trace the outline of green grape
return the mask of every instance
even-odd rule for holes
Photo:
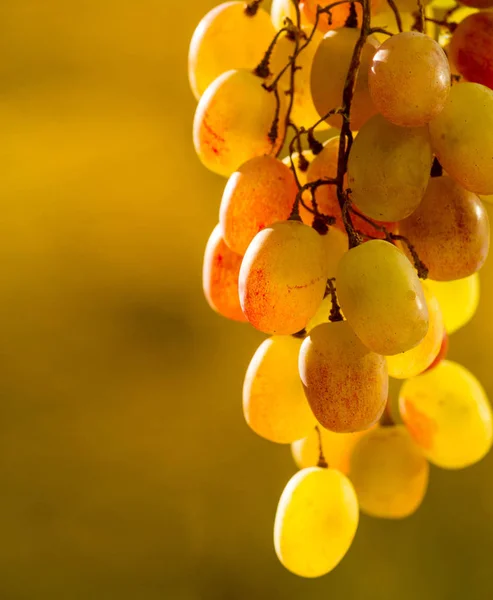
[[[483,458],[490,449],[492,442],[492,417],[490,404],[480,383],[468,370],[456,363],[444,360],[433,369],[417,377],[407,380],[402,387],[399,396],[399,405],[402,418],[410,433],[430,461],[440,467],[452,469],[462,468],[474,464]]]
[[[314,315],[322,300],[325,292],[328,267],[327,248],[322,236],[309,226],[297,221],[283,221],[275,224],[259,232],[252,241],[244,257],[240,270],[239,285],[240,301],[244,314],[252,325],[263,332],[273,334],[293,334],[303,329]]]
[[[445,328],[449,335],[466,325],[474,315],[477,309],[479,303],[480,283],[478,274],[477,273],[466,278],[448,282],[440,282],[429,280],[425,283],[432,292],[439,302]]]
[[[298,472],[290,479],[281,496],[276,514],[274,528],[274,543],[277,556],[285,568],[297,575],[309,578],[322,576],[335,568],[349,550],[356,532],[359,518],[358,501],[352,485],[345,475],[336,470],[313,467]]]
[[[432,280],[447,281],[468,277],[479,270],[485,262],[489,249],[490,235],[488,215],[478,197],[465,189],[448,176],[431,178],[422,202],[413,214],[399,224],[399,232],[408,238],[413,245],[419,256],[429,270],[429,276]],[[403,245],[405,252],[411,257],[407,246]]]
[[[290,443],[307,435],[314,427],[316,422],[304,394],[297,367],[299,350],[301,345],[301,340],[290,336],[275,336],[264,341],[257,350],[251,361],[246,373],[243,389],[243,408],[246,421],[252,430],[259,435],[273,442],[280,443]]]
[[[271,15],[272,21],[277,31],[284,27],[285,19],[288,18],[295,24],[297,23],[297,19],[296,10],[292,0],[273,0],[271,7]],[[309,24],[303,13],[300,13],[302,27]]]
[[[354,486],[362,512],[374,517],[394,519],[407,517],[418,509],[426,493],[429,475],[429,466],[421,450],[413,440],[403,425],[386,427],[378,427],[362,436],[356,444],[351,455],[349,476]]]
[[[353,201],[362,212],[369,217],[385,221],[399,221],[410,215],[416,209],[424,195],[429,180],[433,157],[428,134],[427,127],[407,128],[400,127],[389,122],[382,115],[375,115],[366,123],[358,134],[350,151],[348,163],[348,185],[352,192],[351,197]]]
[[[284,163],[274,157],[266,156],[252,158],[245,163],[229,178],[224,191],[220,208],[220,221],[225,241],[234,252],[243,255],[246,251],[251,241],[259,231],[275,222],[288,219],[295,201],[298,190],[293,173]]]
[[[388,397],[388,376],[385,358],[369,350],[357,337],[347,322],[342,321],[333,323],[324,323],[311,330],[301,346],[299,358],[299,371],[307,399],[318,422],[326,428],[337,433],[346,433],[364,430],[375,424],[381,417]]]
[[[386,241],[371,240],[348,251],[342,258],[339,264],[337,278],[337,290],[339,302],[347,320],[363,343],[373,351],[383,355],[392,355],[409,350],[421,342],[428,330],[428,313],[423,288],[411,263],[396,247]]]
[[[198,100],[206,89],[218,77],[231,69],[244,69],[253,70],[261,61],[275,34],[275,31],[268,13],[260,7],[254,16],[250,16],[245,12],[246,2],[230,1],[219,5],[212,9],[201,21],[194,32],[189,49],[188,66],[190,85],[195,96]]]
[[[490,133],[493,129],[493,91],[479,84],[473,83],[458,83],[452,87],[446,104],[443,110],[429,125],[430,137],[433,149],[446,172],[462,186],[472,192],[485,195],[493,194],[493,137]]]
[[[286,104],[284,97],[280,95],[281,107],[277,138],[273,145],[269,135],[277,110],[277,102],[274,94],[269,92],[262,87],[262,79],[245,70],[236,70],[225,73],[216,79],[207,89],[200,100],[194,118],[193,134],[195,149],[202,163],[213,172],[228,177],[245,162],[253,157],[276,153],[283,139]]]

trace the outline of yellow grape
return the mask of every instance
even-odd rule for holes
[[[281,108],[277,139],[274,145],[269,138],[269,133],[276,114],[277,106],[275,95],[262,88],[262,79],[245,70],[233,70],[223,74],[212,83],[200,99],[194,118],[193,135],[195,149],[200,159],[207,168],[216,173],[228,177],[238,168],[249,159],[266,154],[275,154],[282,141],[284,130],[284,118],[286,107],[285,99],[280,95]]]
[[[352,485],[345,475],[336,470],[313,467],[299,471],[290,479],[281,496],[276,514],[274,528],[274,543],[277,556],[285,568],[297,575],[309,578],[322,576],[335,568],[349,550],[357,529],[359,517],[358,501]]]
[[[266,333],[293,334],[303,329],[314,315],[324,296],[328,267],[327,249],[323,238],[314,229],[297,221],[283,221],[275,224],[259,232],[252,241],[245,255],[240,269],[239,286],[240,300],[243,311],[249,322],[258,329]]]
[[[477,462],[486,455],[492,445],[492,417],[490,404],[480,383],[465,367],[445,359],[433,369],[424,374],[406,381],[400,390],[399,403],[401,416],[410,433],[430,461],[440,467],[453,469],[466,467]]]
[[[213,310],[230,319],[244,322],[246,319],[241,309],[238,290],[238,280],[242,257],[231,251],[225,243],[221,235],[221,229],[218,224],[213,231],[208,241],[205,252],[203,266],[203,288],[206,299]]]
[[[316,422],[305,396],[297,370],[298,356],[302,340],[289,336],[275,336],[264,341],[257,350],[251,361],[246,373],[243,389],[243,408],[246,421],[255,433],[273,442],[280,443],[290,443],[307,435],[314,427]]]
[[[426,493],[429,476],[429,466],[421,450],[415,443],[404,426],[397,425],[388,427],[378,427],[362,436],[355,445],[350,461],[350,471],[349,476],[354,486],[359,502],[361,510],[370,516],[382,518],[404,518],[415,512],[419,507]]]
[[[382,355],[392,355],[409,350],[421,342],[428,330],[428,313],[423,288],[411,263],[396,247],[386,241],[371,240],[348,251],[342,258],[339,264],[337,278],[337,291],[340,304],[346,318],[360,339],[367,347]]]
[[[328,14],[320,15],[317,28],[323,33],[344,27],[346,21],[350,13],[350,3],[345,3],[334,7],[331,10],[331,19]],[[301,14],[310,24],[314,24],[316,19],[317,9],[318,5],[325,6],[331,2],[320,2],[320,0],[300,0],[300,10]],[[358,22],[361,22],[361,17],[362,13],[360,5],[356,5],[356,10],[358,18]]]
[[[387,357],[387,361],[389,376],[400,379],[404,379],[415,376],[423,372],[434,362],[440,351],[444,337],[445,331],[439,303],[432,292],[425,283],[423,286],[429,317],[429,326],[427,334],[419,344],[413,348],[403,353]]]
[[[490,133],[493,129],[493,91],[477,83],[458,83],[452,87],[446,104],[442,112],[429,123],[430,136],[433,149],[446,172],[466,189],[475,193],[486,195],[493,194],[493,137]]]
[[[319,423],[329,430],[340,433],[346,433],[365,430],[376,423],[383,413],[388,396],[388,376],[385,358],[371,351],[360,341],[347,322],[341,321],[333,323],[329,322],[319,325],[310,331],[301,346],[299,358],[299,372],[310,406]]]
[[[447,57],[438,43],[427,35],[413,31],[407,31],[388,38],[377,50],[369,71],[369,89],[375,107],[385,118],[397,125],[409,127],[418,127],[426,124],[443,109],[450,90],[450,70]]]
[[[324,116],[330,111],[341,107],[343,90],[355,45],[359,37],[359,30],[351,28],[342,28],[327,33],[319,45],[313,60],[311,75],[311,91],[314,104],[320,116]],[[350,118],[352,129],[359,130],[366,121],[377,112],[371,99],[368,87],[368,70],[378,45],[377,40],[370,35],[362,51],[361,62],[351,109]],[[340,115],[335,115],[327,118],[327,123],[336,127],[341,127],[342,119]]]
[[[286,17],[290,19],[295,25],[297,22],[296,10],[293,3],[293,0],[273,0],[271,7],[271,15],[272,21],[277,31],[283,28]],[[303,13],[300,13],[302,27],[309,24]]]
[[[348,185],[352,192],[352,200],[363,213],[371,218],[386,221],[398,221],[410,215],[416,209],[424,195],[429,180],[433,158],[427,127],[408,128],[400,127],[389,122],[382,115],[375,115],[365,124],[356,137],[350,152],[348,163]]]
[[[307,170],[301,170],[299,160],[299,153],[295,152],[292,156],[295,169],[298,180],[301,186],[306,185]],[[306,160],[309,165],[314,158],[314,156],[311,150],[305,150],[301,153]],[[291,161],[289,155],[282,160],[285,165],[291,168]],[[312,224],[311,223],[306,224]]]
[[[272,156],[262,156],[251,159],[245,163],[229,178],[224,191],[220,208],[220,221],[225,241],[232,250],[243,255],[246,251],[251,241],[259,231],[275,222],[287,219],[291,212],[298,190],[293,173],[284,163]]]
[[[448,176],[431,178],[423,200],[414,213],[399,224],[399,231],[412,243],[420,258],[429,269],[429,276],[432,280],[447,281],[468,277],[479,270],[485,262],[489,250],[490,234],[488,215],[481,202],[475,194],[466,190]],[[411,257],[407,246],[403,245],[405,252]]]
[[[219,76],[232,69],[244,69],[253,70],[261,61],[275,34],[275,31],[268,13],[260,7],[254,16],[250,16],[245,12],[246,2],[230,1],[219,5],[212,9],[201,21],[194,32],[189,49],[188,66],[190,85],[195,96],[198,100],[210,84]]]
[[[480,285],[479,276],[476,272],[475,274],[463,279],[447,282],[440,282],[427,280],[426,285],[433,293],[439,303],[446,331],[450,335],[467,324],[474,315],[477,309],[479,301]]]

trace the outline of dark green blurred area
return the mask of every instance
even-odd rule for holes
[[[241,392],[243,372],[261,337],[245,326],[226,322],[208,309],[201,292],[201,252],[216,221],[223,182],[200,166],[191,144],[191,125],[195,103],[188,88],[186,66],[188,41],[201,16],[215,4],[211,1],[127,0],[89,0],[78,2],[55,0],[4,0],[0,4],[0,167],[1,171],[0,412],[0,600],[247,600],[256,599],[477,600],[493,598],[493,456],[467,471],[433,471],[429,493],[423,508],[411,519],[393,523],[363,518],[353,548],[335,573],[316,581],[296,579],[278,564],[272,545],[272,525],[278,497],[294,469],[288,448],[272,445],[254,436],[242,421]],[[451,338],[451,355],[478,375],[493,398],[492,339],[493,261],[482,272],[483,295],[480,311],[469,327]]]

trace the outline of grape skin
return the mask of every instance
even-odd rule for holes
[[[466,325],[474,315],[479,304],[480,286],[479,276],[476,272],[475,274],[466,278],[448,282],[440,282],[427,280],[426,285],[433,293],[438,300],[443,318],[446,331],[450,335]]]

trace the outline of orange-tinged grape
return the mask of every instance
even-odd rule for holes
[[[324,296],[328,267],[327,249],[323,238],[312,228],[297,221],[283,221],[275,224],[259,232],[252,241],[245,255],[240,269],[239,286],[240,300],[243,311],[249,322],[258,329],[266,333],[293,334],[303,329],[314,315]]]
[[[319,18],[317,27],[319,31],[325,33],[329,31],[344,27],[346,21],[350,14],[350,3],[334,6],[331,10],[331,17],[327,14],[321,14]],[[302,16],[310,23],[315,24],[317,12],[317,8],[319,5],[323,6],[327,5],[323,2],[321,4],[320,0],[300,0],[300,11]],[[360,5],[356,5],[356,10],[359,23],[361,23],[362,11]]]
[[[330,111],[341,107],[343,91],[347,74],[351,61],[355,45],[359,37],[359,30],[351,28],[342,28],[326,34],[318,47],[313,60],[311,75],[311,91],[314,104],[320,116],[324,116]],[[352,130],[359,130],[366,121],[377,112],[371,99],[368,87],[368,69],[379,43],[374,37],[370,36],[363,48],[361,56],[361,63],[356,83],[350,115]],[[333,115],[325,121],[335,127],[341,127],[342,119],[340,115]]]
[[[431,143],[440,163],[448,174],[465,188],[475,193],[487,195],[493,194],[493,137],[490,133],[493,129],[493,91],[479,84],[466,82],[452,86],[447,102],[443,110],[429,125]]]
[[[224,191],[220,208],[220,223],[222,228],[224,240],[233,251],[243,255],[246,251],[251,241],[258,232],[275,222],[288,219],[295,201],[298,190],[293,173],[284,163],[273,157],[268,156],[254,157],[245,163],[229,178]]]
[[[314,427],[316,422],[305,396],[298,372],[297,365],[301,340],[290,336],[275,336],[264,341],[257,350],[251,361],[246,373],[243,389],[243,408],[246,421],[255,433],[273,442],[280,443],[290,443],[307,435]]]
[[[493,12],[486,11],[470,15],[458,25],[452,36],[450,44],[450,55],[459,72],[469,81],[481,84],[493,89]]]
[[[445,329],[449,335],[466,325],[474,315],[477,309],[479,303],[480,285],[479,276],[477,273],[466,278],[448,282],[440,282],[427,280],[426,285],[433,293],[439,302],[444,322]]]
[[[449,341],[449,336],[445,330],[443,336],[442,341],[439,352],[435,359],[432,363],[424,372],[429,371],[434,368],[444,360],[446,359],[448,353]]]
[[[189,49],[188,66],[190,85],[197,100],[215,79],[227,71],[234,69],[246,69],[253,70],[261,61],[275,34],[275,31],[268,13],[260,7],[254,16],[247,15],[245,2],[231,1],[219,5],[212,9],[201,21],[194,32]]]
[[[292,0],[273,0],[271,7],[271,15],[272,21],[277,31],[284,27],[285,19],[288,18],[296,25],[297,19],[296,10]],[[309,24],[303,13],[300,13],[302,27]]]
[[[429,276],[431,280],[448,281],[468,277],[479,270],[485,262],[489,248],[490,235],[488,215],[478,197],[473,193],[466,190],[448,176],[431,178],[422,202],[413,214],[399,224],[399,232],[408,238],[421,259],[429,270]],[[403,245],[405,251],[411,259],[407,246]]]
[[[225,243],[221,235],[221,229],[218,224],[213,231],[208,241],[205,252],[203,266],[203,288],[206,299],[213,310],[230,319],[244,322],[246,319],[241,309],[238,288],[238,280],[242,257],[231,251]]]
[[[493,204],[493,195],[479,195],[480,199],[484,202],[488,203],[489,204]]]
[[[459,364],[445,360],[433,369],[417,377],[407,380],[402,387],[399,396],[399,404],[401,416],[411,435],[429,460],[437,466],[453,469],[466,467],[480,461],[490,449],[492,442],[492,420],[491,407],[482,386],[470,371]]]
[[[373,351],[383,355],[392,355],[407,351],[419,344],[428,331],[429,319],[423,288],[412,265],[402,252],[390,243],[379,240],[372,240],[348,251],[342,258],[339,264],[337,276],[337,294],[343,312],[349,323],[363,343]]]
[[[398,221],[410,215],[416,209],[424,195],[429,180],[433,157],[427,127],[408,128],[400,127],[389,122],[382,115],[375,115],[362,128],[355,139],[350,152],[348,162],[348,182],[353,202],[368,217],[385,221]]]
[[[276,514],[274,528],[274,543],[277,556],[285,568],[297,575],[309,578],[321,576],[333,570],[349,550],[357,529],[359,517],[358,501],[352,485],[345,475],[336,470],[313,467],[297,472],[290,480],[282,493]]]
[[[319,423],[329,430],[340,433],[345,433],[365,430],[375,424],[382,415],[388,396],[388,376],[385,358],[371,351],[360,341],[347,322],[341,321],[333,323],[324,323],[311,330],[301,345],[299,360],[299,371],[305,392],[313,412]]]
[[[390,37],[379,47],[373,59],[369,73],[369,88],[374,105],[385,118],[397,125],[409,127],[418,127],[426,124],[442,110],[450,90],[450,69],[446,55],[437,42],[425,34],[412,31],[407,31]]]
[[[216,173],[228,177],[238,168],[249,159],[266,154],[275,154],[282,141],[284,130],[285,99],[280,95],[281,108],[277,139],[274,145],[268,136],[277,111],[277,102],[274,94],[269,92],[262,87],[262,79],[245,70],[233,70],[223,74],[212,83],[200,99],[194,118],[193,134],[195,149],[200,159],[207,168]]]
[[[387,357],[387,361],[389,376],[400,379],[404,379],[418,375],[427,369],[434,361],[437,357],[440,351],[445,332],[442,315],[438,301],[426,284],[423,286],[429,317],[429,325],[428,332],[420,343],[412,349],[400,354]]]
[[[354,486],[362,512],[374,517],[394,519],[407,517],[416,511],[421,504],[426,492],[429,478],[429,466],[421,450],[415,443],[403,425],[396,425],[387,427],[378,427],[362,436],[355,446],[350,461],[350,478]]]

